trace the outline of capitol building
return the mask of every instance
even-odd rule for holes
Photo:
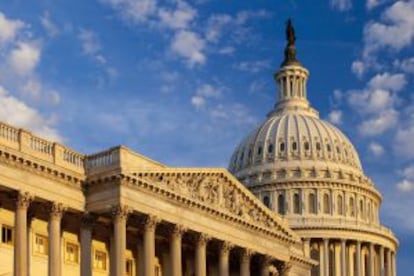
[[[382,198],[372,181],[365,175],[357,152],[351,142],[338,128],[323,120],[307,99],[307,84],[309,73],[296,57],[295,32],[289,20],[286,31],[287,43],[282,64],[274,76],[278,89],[278,100],[263,122],[248,134],[235,149],[230,159],[229,168],[181,168],[169,167],[122,146],[115,147],[90,155],[80,153],[61,144],[43,139],[26,130],[0,122],[0,276],[74,276],[117,276],[250,276],[395,276],[398,241],[392,231],[381,225],[379,214]]]

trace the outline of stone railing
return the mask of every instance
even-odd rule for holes
[[[84,155],[58,143],[52,142],[34,135],[30,132],[23,129],[16,128],[7,124],[0,122],[0,146],[2,146],[16,150],[29,155],[39,160],[46,161],[65,168],[66,169],[79,173],[84,173]]]

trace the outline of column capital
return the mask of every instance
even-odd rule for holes
[[[111,214],[113,218],[116,218],[126,220],[131,212],[130,208],[126,205],[116,205],[111,208]]]
[[[28,192],[19,191],[16,196],[15,199],[16,203],[16,207],[19,208],[23,208],[27,209],[32,201],[33,201],[34,196],[32,195]]]
[[[143,223],[142,223],[145,229],[145,230],[150,231],[154,231],[156,228],[157,224],[161,221],[157,216],[152,215],[148,215],[144,218]]]
[[[63,215],[63,214],[67,209],[68,208],[61,203],[56,202],[52,202],[51,204],[50,202],[49,209],[50,217],[52,218],[61,219]]]
[[[253,256],[255,252],[253,250],[245,248],[242,248],[240,256],[241,260],[241,262],[249,262],[251,257]]]
[[[96,216],[88,212],[86,213],[84,213],[81,217],[81,226],[84,228],[93,228],[94,224],[96,220]]]
[[[220,243],[220,250],[225,253],[228,253],[234,246],[234,245],[227,241],[224,241]]]
[[[176,224],[169,228],[169,232],[172,237],[179,237],[181,238],[182,236],[188,229],[182,225],[178,224]]]
[[[206,245],[211,239],[211,237],[204,233],[200,233],[196,235],[195,240],[199,245]]]
[[[262,255],[261,258],[262,264],[265,265],[270,265],[270,264],[273,259],[274,258],[268,255]]]

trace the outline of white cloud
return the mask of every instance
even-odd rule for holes
[[[40,114],[37,110],[29,106],[25,103],[9,94],[3,87],[0,87],[0,106],[2,107],[0,110],[0,120],[17,127],[28,129],[45,138],[55,141],[62,141],[62,138],[53,124],[54,122],[53,118],[46,118]]]
[[[203,107],[206,103],[208,98],[216,98],[216,99],[222,96],[222,92],[223,88],[219,87],[215,87],[209,84],[203,84],[197,88],[195,93],[191,100],[192,105],[199,109],[199,108]]]
[[[357,60],[359,61],[354,61],[351,66],[351,68],[352,72],[360,78],[364,73],[366,70],[366,65],[365,67],[364,62]]]
[[[206,57],[204,53],[205,46],[205,42],[197,33],[189,31],[183,30],[177,32],[174,37],[171,43],[171,49],[173,52],[186,59],[188,65],[191,67],[198,64],[204,64],[206,61]]]
[[[94,55],[98,53],[101,49],[101,45],[98,37],[96,33],[91,30],[81,29],[78,36],[81,42],[82,49],[84,53],[90,55]]]
[[[206,101],[204,97],[198,95],[194,95],[191,99],[191,104],[198,109],[199,109],[205,105]]]
[[[60,32],[59,28],[54,24],[50,17],[50,15],[48,11],[45,11],[43,15],[43,16],[40,17],[40,21],[43,27],[46,31],[49,36],[53,37],[57,36]]]
[[[363,121],[359,126],[358,129],[361,134],[365,136],[375,136],[381,134],[390,129],[397,126],[398,120],[398,112],[392,109],[388,109],[375,116]]]
[[[405,192],[414,191],[414,182],[404,179],[404,180],[398,183],[397,185],[397,189],[402,192]]]
[[[412,58],[406,58],[402,60],[395,60],[393,64],[397,69],[401,70],[406,73],[414,73],[414,57],[410,57]]]
[[[382,156],[384,153],[384,149],[382,145],[376,142],[371,142],[368,146],[369,151],[376,157]]]
[[[218,54],[227,55],[232,55],[235,51],[236,49],[235,48],[230,46],[226,46],[226,47],[221,48],[218,50]]]
[[[367,0],[366,2],[366,6],[367,10],[371,10],[386,2],[386,0]]]
[[[414,124],[413,122],[407,126],[402,125],[398,128],[396,133],[395,135],[395,139],[393,144],[395,153],[398,155],[403,157],[414,158]]]
[[[263,70],[272,68],[271,67],[271,63],[270,60],[260,60],[256,61],[246,61],[235,64],[235,65],[232,67],[238,70],[253,73],[257,73]]]
[[[407,82],[405,75],[400,73],[396,74],[390,74],[386,72],[387,73],[379,74],[375,75],[368,83],[368,86],[372,89],[380,89],[389,90],[397,92],[400,91],[406,86]]]
[[[400,174],[403,179],[397,185],[397,189],[402,192],[407,192],[414,191],[414,165],[410,165],[406,167],[400,172]]]
[[[131,21],[135,23],[140,23],[144,22],[148,20],[150,16],[154,15],[157,9],[157,0],[101,0],[101,2],[110,5],[114,9],[119,12],[122,18],[127,21]]]
[[[348,102],[351,107],[359,113],[366,114],[377,114],[387,109],[392,107],[395,101],[393,96],[390,91],[378,89],[374,90],[365,89],[367,90],[353,90],[348,93]]]
[[[18,20],[14,20],[6,18],[4,14],[0,12],[0,45],[5,44],[3,43],[9,42],[14,40],[19,30],[23,28],[24,27],[24,23],[22,21]]]
[[[162,8],[158,11],[158,15],[160,19],[160,24],[169,28],[174,29],[184,29],[188,28],[190,24],[197,15],[197,11],[185,2],[183,1],[178,1],[176,9],[170,9]]]
[[[8,62],[14,71],[16,73],[20,75],[27,75],[33,72],[33,71],[38,64],[40,60],[41,52],[40,47],[34,43],[20,42],[17,47],[12,50],[10,54]]]
[[[342,120],[343,114],[341,110],[332,110],[328,115],[328,120],[332,123],[336,125],[338,125],[342,124]]]
[[[347,11],[351,9],[352,7],[352,1],[350,0],[331,0],[329,1],[331,8],[332,8],[339,11]]]
[[[364,41],[365,43],[364,56],[368,56],[378,50],[385,48],[390,48],[395,50],[399,50],[412,44],[414,36],[414,1],[397,1],[382,14],[380,22],[376,21],[372,21],[367,24],[364,29]]]

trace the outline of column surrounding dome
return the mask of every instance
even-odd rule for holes
[[[284,53],[284,59],[274,78],[278,87],[278,100],[263,122],[243,139],[236,148],[230,160],[229,170],[268,207],[286,218],[290,226],[294,230],[304,239],[309,256],[321,262],[311,275],[338,275],[341,270],[352,270],[357,275],[379,275],[380,270],[395,269],[395,265],[390,261],[381,264],[378,260],[384,260],[386,253],[395,255],[398,245],[398,241],[391,231],[380,224],[379,211],[382,199],[381,195],[372,182],[364,173],[356,150],[348,138],[335,126],[319,118],[319,114],[308,101],[306,88],[309,72],[299,61],[296,56],[296,35],[290,19],[285,26],[287,43]]]

